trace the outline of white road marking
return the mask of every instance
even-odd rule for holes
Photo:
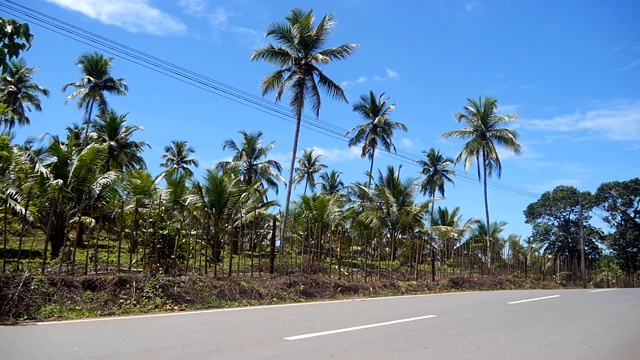
[[[548,296],[544,297],[536,298],[529,299],[516,301],[510,302],[507,303],[509,304],[515,304],[528,302],[542,300],[553,298],[560,297],[560,295],[551,295],[553,296]]]
[[[617,289],[609,288],[607,289],[600,289],[589,291],[593,293],[597,292],[612,291],[616,290]]]
[[[429,315],[425,316],[411,318],[403,319],[380,323],[366,325],[347,328],[333,330],[321,332],[300,335],[287,337],[283,338],[286,340],[296,340],[339,333],[358,330],[376,327],[396,324],[400,323],[413,321],[436,317],[436,315]]]

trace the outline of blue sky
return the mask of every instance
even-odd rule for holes
[[[491,96],[499,100],[499,113],[519,113],[511,128],[517,129],[523,150],[519,157],[502,151],[503,175],[490,181],[489,198],[492,221],[507,221],[506,234],[530,235],[531,229],[524,222],[523,210],[542,193],[563,184],[594,192],[602,182],[632,179],[640,174],[640,8],[638,1],[457,1],[453,0],[421,1],[353,0],[332,1],[179,0],[33,0],[25,2],[28,8],[154,56],[253,96],[260,96],[260,82],[274,65],[250,62],[252,51],[267,44],[264,34],[268,24],[282,20],[293,7],[312,8],[317,18],[332,12],[336,23],[328,46],[354,42],[360,46],[350,59],[325,66],[324,72],[343,87],[351,103],[367,92],[386,93],[397,106],[391,118],[405,124],[410,131],[396,134],[394,141],[404,158],[384,155],[376,157],[375,169],[402,165],[402,178],[417,177],[419,168],[405,158],[419,158],[422,151],[433,147],[454,158],[462,147],[462,141],[441,139],[441,133],[461,128],[453,117],[471,97]],[[52,92],[42,100],[43,113],[31,113],[32,125],[17,129],[17,141],[47,133],[63,135],[67,126],[81,122],[82,113],[73,102],[66,104],[62,86],[81,77],[74,63],[82,53],[98,50],[114,57],[113,76],[124,78],[130,88],[127,97],[108,97],[111,106],[120,113],[128,113],[129,124],[145,127],[136,140],[146,140],[153,147],[144,153],[150,171],[157,176],[163,148],[173,140],[186,140],[196,149],[201,171],[232,155],[221,146],[225,139],[241,140],[237,131],[263,131],[265,142],[276,141],[271,157],[281,162],[287,175],[294,128],[292,121],[193,86],[141,66],[96,44],[77,42],[28,17],[33,12],[17,13],[14,5],[0,1],[0,16],[30,23],[35,39],[32,47],[25,55],[28,65],[39,68],[34,80]],[[360,149],[348,149],[345,139],[308,127],[302,129],[299,149],[315,148],[329,168],[343,172],[345,182],[364,181],[369,160],[359,158]],[[459,165],[455,186],[448,186],[441,206],[460,207],[465,218],[484,217],[482,189],[472,169],[467,175]],[[363,122],[349,105],[324,96],[319,120],[341,132]],[[272,104],[275,95],[266,95],[267,103]],[[284,199],[285,190],[282,186],[279,198]],[[303,192],[300,185],[293,195]]]

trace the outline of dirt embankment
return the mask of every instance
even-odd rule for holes
[[[202,276],[168,277],[155,277],[132,274],[121,274],[85,276],[5,274],[0,274],[0,322],[61,319],[196,309],[325,300],[374,296],[384,296],[462,291],[558,288],[556,284],[520,278],[488,277],[473,278],[453,277],[445,281],[425,283],[391,281],[353,282],[297,273],[275,277],[261,278],[232,278],[219,280]]]

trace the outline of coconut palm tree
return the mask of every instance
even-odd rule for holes
[[[103,54],[96,51],[93,54],[85,53],[78,58],[76,64],[80,69],[82,73],[81,79],[76,82],[69,83],[63,86],[62,91],[64,92],[71,87],[77,89],[66,98],[65,103],[78,97],[77,107],[84,110],[85,137],[88,135],[94,106],[97,105],[99,110],[107,110],[108,106],[105,93],[120,95],[126,95],[128,90],[128,86],[123,78],[114,78],[111,74],[111,69],[113,65],[113,57],[105,58]]]
[[[131,139],[135,132],[143,129],[142,127],[131,125],[126,125],[126,119],[128,114],[119,115],[112,108],[107,111],[103,112],[97,116],[98,120],[92,123],[92,140],[99,144],[106,146],[107,150],[107,160],[105,164],[105,171],[113,170],[136,169],[146,169],[146,164],[144,159],[141,154],[145,147],[150,147],[146,141],[133,141]]]
[[[88,223],[92,221],[83,211],[90,208],[105,189],[114,183],[118,176],[116,172],[102,172],[106,158],[106,151],[104,147],[94,144],[87,146],[83,151],[76,155],[74,151],[76,139],[70,138],[65,142],[54,136],[46,151],[47,161],[45,166],[51,177],[41,179],[40,185],[43,196],[39,200],[43,208],[40,213],[50,213],[49,220],[43,219],[46,223],[41,224],[43,229],[47,228],[47,240],[52,246],[52,258],[58,256],[59,251],[68,239],[68,226],[69,219],[77,223],[74,247],[81,244],[83,227],[80,223]]]
[[[384,237],[389,240],[390,260],[395,262],[398,246],[398,241],[403,234],[412,233],[417,225],[422,223],[429,205],[433,200],[429,200],[422,203],[415,203],[416,179],[410,178],[404,180],[400,178],[401,167],[396,171],[393,166],[388,166],[386,173],[379,172],[374,189],[366,188],[360,185],[356,185],[360,193],[367,200],[363,205],[365,209],[360,216],[360,220],[375,228],[383,229]]]
[[[5,111],[0,120],[6,128],[11,129],[16,125],[30,125],[30,119],[27,114],[27,111],[42,111],[41,103],[39,95],[49,96],[49,91],[45,88],[33,82],[32,81],[32,76],[38,68],[29,68],[23,59],[9,61],[9,70],[0,77],[0,103],[6,106]]]
[[[195,195],[192,201],[202,205],[205,213],[207,230],[206,234],[207,243],[212,249],[213,260],[216,264],[221,261],[222,245],[222,240],[226,229],[225,222],[231,217],[234,206],[239,202],[244,189],[241,179],[232,173],[220,170],[206,169],[203,183],[195,181],[193,187]],[[217,276],[217,265],[214,269]]]
[[[517,139],[517,131],[503,127],[517,118],[517,114],[497,115],[497,100],[490,97],[480,98],[477,100],[468,98],[468,103],[464,108],[464,113],[458,113],[454,115],[457,121],[465,124],[464,128],[442,134],[443,138],[455,138],[467,140],[455,160],[455,165],[464,160],[464,168],[467,172],[473,161],[477,161],[478,181],[483,181],[486,222],[486,228],[490,227],[488,196],[488,179],[495,172],[498,178],[501,176],[502,166],[498,153],[497,144],[516,154],[520,154],[521,146]],[[486,232],[486,245],[491,253],[490,243],[491,245],[490,232]],[[487,259],[491,260],[492,256],[490,254]]]
[[[448,182],[454,184],[452,177],[456,175],[454,170],[448,168],[453,165],[454,159],[446,158],[437,150],[432,148],[428,151],[430,152],[422,151],[426,158],[415,161],[421,168],[421,174],[425,176],[420,185],[420,190],[423,195],[427,195],[433,199],[438,192],[443,198],[445,194],[445,183]]]
[[[187,141],[172,140],[170,145],[165,146],[164,149],[165,154],[161,155],[161,159],[165,161],[160,165],[168,170],[165,171],[168,173],[176,172],[181,173],[186,173],[190,178],[194,174],[190,167],[198,167],[199,165],[198,160],[190,156],[196,152],[192,147],[189,146]]]
[[[329,95],[338,100],[348,101],[342,88],[325,74],[319,67],[335,61],[342,60],[353,54],[357,44],[343,44],[336,47],[325,48],[329,36],[334,26],[333,15],[325,15],[316,26],[312,10],[307,11],[297,8],[293,8],[283,22],[274,22],[268,26],[266,37],[274,39],[275,43],[254,51],[251,61],[263,60],[277,65],[279,69],[267,75],[262,82],[262,95],[276,91],[276,102],[280,101],[286,89],[289,88],[291,96],[290,105],[296,118],[296,122],[289,174],[288,183],[292,185],[302,116],[306,101],[309,101],[312,109],[318,118],[321,105],[320,88],[326,91]],[[288,186],[286,199],[282,233],[283,237],[282,246],[283,250],[286,243],[285,233],[288,219],[292,186]]]
[[[320,176],[320,181],[318,185],[323,193],[334,195],[342,192],[345,187],[344,182],[340,178],[342,172],[334,170],[331,170],[331,172],[323,172]]]
[[[309,187],[313,193],[316,186],[315,175],[327,167],[325,164],[320,163],[321,155],[313,156],[314,149],[305,149],[298,161],[298,167],[295,168],[294,184],[297,185],[304,181],[305,182],[305,186],[303,194],[306,194],[307,187]]]
[[[353,135],[348,142],[349,147],[353,147],[362,144],[361,158],[368,157],[371,163],[369,171],[369,178],[368,187],[372,186],[373,166],[376,151],[379,145],[388,152],[397,151],[392,140],[394,130],[399,129],[407,132],[406,126],[399,122],[391,121],[390,114],[395,108],[396,104],[387,104],[388,97],[383,92],[378,98],[371,90],[368,95],[361,95],[360,101],[353,105],[353,111],[359,113],[367,122],[357,126],[348,131],[345,136]]]
[[[278,161],[267,159],[269,151],[273,149],[275,142],[271,142],[263,146],[262,139],[263,133],[259,131],[255,133],[249,133],[245,131],[238,131],[242,136],[242,141],[240,145],[230,138],[223,143],[223,150],[229,149],[235,152],[231,161],[221,161],[216,168],[236,172],[245,186],[251,186],[257,179],[263,188],[267,188],[273,190],[278,194],[278,182],[285,182],[280,174],[282,168]]]

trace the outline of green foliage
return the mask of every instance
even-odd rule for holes
[[[26,23],[20,23],[13,19],[7,19],[0,17],[0,64],[3,74],[7,72],[9,67],[9,61],[20,56],[21,52],[28,50],[30,47],[34,37],[30,32],[30,26]]]
[[[630,180],[621,182],[619,181],[604,183],[597,189],[595,196],[595,201],[598,207],[605,212],[603,219],[613,229],[613,233],[608,236],[606,244],[613,252],[615,258],[621,269],[628,274],[632,274],[640,270],[640,178],[635,178]]]
[[[559,186],[550,192],[545,192],[538,201],[528,205],[524,212],[526,222],[533,225],[533,232],[532,237],[536,243],[545,244],[545,252],[558,256],[567,256],[571,258],[579,259],[580,249],[580,226],[584,232],[584,239],[585,253],[588,262],[594,262],[599,256],[601,251],[598,245],[603,239],[603,232],[589,223],[591,217],[590,212],[595,207],[594,198],[589,192],[580,192],[576,188],[568,186]]]

